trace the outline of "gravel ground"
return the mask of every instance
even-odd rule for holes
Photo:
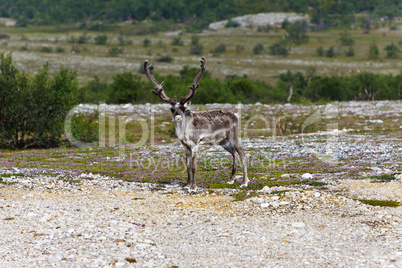
[[[10,177],[11,186],[3,184],[0,188],[0,267],[121,267],[125,266],[142,267],[314,267],[332,266],[353,267],[402,267],[402,207],[394,208],[372,207],[342,196],[311,190],[302,191],[280,187],[262,190],[262,195],[239,202],[232,202],[233,198],[229,196],[230,190],[218,190],[211,194],[205,191],[192,195],[185,194],[180,185],[168,185],[164,191],[152,191],[155,185],[118,181],[92,174],[82,174],[75,179],[92,178],[79,184],[56,179],[55,177],[37,174],[35,170],[13,170],[25,174],[32,172],[30,177]],[[373,191],[377,194],[383,192],[396,198],[401,198],[401,181],[395,181],[390,184],[378,184]],[[351,185],[355,181],[346,181],[338,186],[344,191],[360,189],[360,195],[371,196],[370,191],[365,191],[361,185]],[[290,190],[281,196],[270,194],[274,190]]]
[[[237,189],[216,189],[212,192],[204,187],[195,195],[188,195],[179,184],[168,184],[165,188],[151,183],[128,182],[93,174],[79,174],[68,171],[10,167],[10,163],[6,161],[0,172],[4,183],[0,183],[0,267],[246,267],[402,267],[402,207],[373,207],[353,199],[370,199],[402,201],[401,136],[371,133],[378,125],[387,127],[390,123],[402,129],[400,122],[401,102],[350,102],[337,105],[328,104],[320,108],[327,117],[337,114],[343,119],[352,114],[362,119],[353,125],[355,130],[346,129],[310,134],[300,137],[296,135],[272,137],[243,138],[243,146],[250,156],[283,159],[285,164],[293,158],[317,159],[344,164],[347,170],[356,172],[319,173],[310,171],[315,180],[328,183],[325,188],[305,188],[264,187],[256,197],[234,202],[230,195]],[[145,118],[151,109],[149,105],[106,106],[105,113],[137,114]],[[302,113],[303,107],[288,105],[265,106],[255,104],[242,107],[243,113],[263,112],[269,116],[269,112],[280,109]],[[158,147],[157,157],[177,157],[183,153],[179,144],[167,143]],[[199,161],[224,157],[225,152],[213,147],[200,151]],[[394,174],[396,179],[389,182],[372,183],[370,177],[382,174]],[[153,104],[154,115],[164,114],[169,107]],[[234,106],[210,104],[208,108],[228,108],[234,110]],[[80,111],[93,110],[96,106],[80,105]],[[141,154],[153,156],[146,147]],[[364,127],[368,129],[368,135],[358,131]],[[297,178],[301,173],[283,175]],[[310,172],[307,165],[301,172]]]

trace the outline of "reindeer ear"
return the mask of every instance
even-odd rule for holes
[[[189,106],[190,106],[191,102],[192,101],[189,101],[187,102],[183,105],[186,110]]]

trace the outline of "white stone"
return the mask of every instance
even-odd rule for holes
[[[300,228],[305,227],[305,223],[301,222],[295,222],[291,223],[291,226],[295,228]]]
[[[302,175],[302,179],[308,180],[306,179],[312,179],[313,177],[313,175],[309,173],[305,173]]]

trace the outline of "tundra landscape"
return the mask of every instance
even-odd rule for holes
[[[309,14],[276,12],[234,16],[212,22],[201,31],[189,31],[183,23],[140,21],[127,21],[92,27],[77,24],[35,25],[34,21],[20,28],[21,19],[0,18],[1,71],[0,78],[0,132],[0,267],[378,267],[401,267],[402,263],[402,136],[401,68],[402,25],[400,17],[387,20],[376,17],[368,31],[363,27],[365,15],[360,13],[348,29],[333,27],[318,31]],[[186,189],[187,177],[186,151],[177,137],[172,107],[177,99],[164,103],[151,92],[157,85],[150,83],[146,76],[165,82],[164,91],[170,98],[184,96],[198,73],[201,55],[207,59],[205,77],[195,79],[199,86],[190,106],[192,112],[219,110],[232,113],[238,118],[237,134],[247,159],[248,184],[241,183],[244,175],[243,163],[238,156],[236,182],[228,184],[232,174],[233,156],[219,145],[199,144],[194,192]],[[283,41],[291,36],[291,26],[305,20],[308,38]],[[21,99],[26,110],[19,107],[13,115],[7,104]],[[58,120],[51,117],[46,101],[53,102],[49,107],[61,107]],[[143,74],[145,59],[153,65],[152,73]],[[29,124],[30,117],[39,119],[41,114],[49,116]],[[395,46],[394,54],[388,55],[390,43]],[[19,92],[35,92],[25,99]],[[47,122],[57,127],[46,132]],[[37,107],[30,103],[30,99],[38,101]],[[60,106],[59,98],[69,105]]]

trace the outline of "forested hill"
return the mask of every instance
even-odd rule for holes
[[[322,20],[324,16],[347,15],[364,12],[376,17],[386,16],[390,18],[402,15],[402,0],[396,0],[269,0],[205,0],[201,1],[187,0],[114,0],[110,1],[102,0],[0,0],[0,16],[17,19],[20,26],[25,26],[29,24],[38,25],[48,25],[71,24],[92,21],[101,21],[111,23],[119,22],[128,20],[141,21],[146,19],[157,20],[169,19],[174,22],[189,23],[196,23],[204,27],[210,22],[246,14],[264,12],[290,12],[309,13],[314,21]]]

